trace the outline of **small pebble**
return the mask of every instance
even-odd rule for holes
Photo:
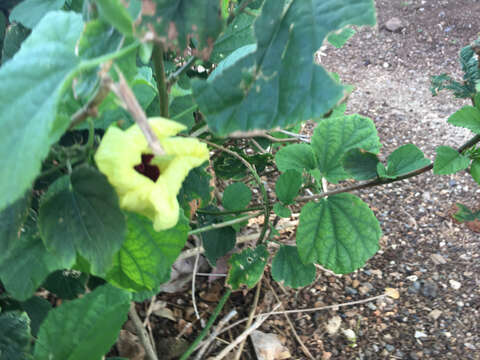
[[[428,336],[424,333],[420,331],[415,331],[415,338],[418,338],[416,339],[426,337]]]
[[[456,290],[460,289],[461,285],[461,283],[455,280],[451,279],[449,281],[450,286],[455,290]]]

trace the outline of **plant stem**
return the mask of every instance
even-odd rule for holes
[[[181,360],[185,360],[195,351],[197,347],[206,335],[220,313],[223,307],[230,296],[233,290],[228,287],[224,295],[223,295],[214,311],[210,317],[205,327],[195,340],[190,346],[180,359]]]
[[[164,54],[163,47],[160,43],[155,43],[153,49],[152,55],[154,67],[155,77],[157,85],[159,95],[160,105],[160,116],[168,118],[168,98],[167,85],[165,77],[164,59],[163,58]]]
[[[129,312],[129,316],[133,323],[135,327],[138,337],[139,337],[146,352],[146,356],[148,360],[159,360],[156,354],[154,351],[142,322],[139,316],[136,311],[134,302],[132,302],[130,308]]]
[[[184,72],[188,70],[194,63],[196,61],[196,57],[192,56],[189,60],[178,69],[168,77],[167,82],[167,86],[168,88],[172,86]]]
[[[259,187],[262,194],[263,200],[264,219],[264,223],[262,231],[257,242],[258,245],[263,242],[265,235],[269,225],[270,209],[268,195],[264,186],[256,170],[250,163],[237,153],[226,148],[209,141],[202,139],[198,139],[203,142],[209,145],[229,154],[240,160],[247,168],[251,172],[255,179]]]
[[[189,235],[193,235],[208,231],[225,227],[239,223],[243,222],[251,218],[257,217],[262,213],[257,213],[245,216],[220,223],[215,223],[207,226],[192,230],[187,234]]]
[[[200,209],[197,210],[197,214],[198,213],[209,215],[216,215],[220,216],[221,215],[238,214],[253,211],[263,210],[265,208],[262,206],[255,206],[257,207],[252,207],[240,210],[217,211],[212,211]]]

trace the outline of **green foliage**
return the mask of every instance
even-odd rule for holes
[[[380,162],[376,154],[370,153],[358,148],[354,148],[346,152],[343,161],[343,167],[347,174],[356,180],[369,180],[377,177],[377,164]]]
[[[375,16],[373,2],[369,0],[354,1],[350,0],[339,2],[335,0],[292,1],[285,5],[285,0],[265,0],[261,13],[255,22],[254,29],[257,47],[255,52],[241,58],[226,69],[212,81],[193,81],[194,96],[201,110],[205,115],[210,129],[221,135],[226,135],[236,130],[268,129],[277,126],[282,127],[322,115],[329,111],[344,96],[344,88],[335,82],[325,70],[313,62],[313,54],[322,44],[325,37],[331,32],[349,24],[362,25],[375,23]],[[297,71],[290,71],[293,65]]]
[[[433,168],[434,174],[439,175],[443,175],[452,174],[465,169],[469,166],[470,160],[467,156],[461,154],[456,150],[448,146],[439,146],[436,150],[437,155],[435,159]]]
[[[130,15],[128,11],[124,6],[121,0],[96,0],[97,7],[100,17],[109,23],[119,31],[123,34],[129,36],[133,35],[133,20]]]
[[[130,293],[116,288],[110,285],[104,285],[97,288],[92,292],[81,298],[67,302],[49,312],[39,331],[34,353],[34,357],[39,360],[58,359],[72,360],[99,359],[108,351],[115,341],[123,323],[125,322],[130,304]]]
[[[232,226],[228,226],[217,229],[214,229],[201,233],[202,244],[205,250],[205,255],[208,261],[214,266],[216,266],[216,261],[221,257],[225,255],[235,247],[236,239],[236,232]],[[206,215],[199,218],[201,219],[200,226],[207,226],[216,223],[221,222],[224,218]],[[208,207],[208,209],[217,209],[214,207]]]
[[[480,134],[480,110],[475,107],[469,106],[464,106],[459,110],[449,117],[448,122],[449,123],[455,126],[466,128],[472,131],[473,133]]]
[[[331,44],[337,48],[340,48],[357,32],[353,29],[348,27],[343,29],[338,32],[331,33],[328,37],[327,39]]]
[[[171,267],[185,244],[189,227],[187,219],[182,215],[179,220],[176,226],[167,230],[156,232],[153,228],[152,222],[147,218],[137,214],[131,213],[127,213],[126,219],[127,229],[126,236],[121,248],[115,255],[113,261],[113,265],[107,275],[107,280],[113,284],[122,288],[132,291],[152,290],[162,283],[168,281]]]
[[[480,185],[480,159],[476,159],[472,161],[470,169],[470,173],[473,179]]]
[[[300,216],[300,220],[297,232],[297,241],[298,251],[303,263],[318,263],[335,272],[343,274],[352,272],[362,267],[369,258],[373,256],[379,248],[378,242],[382,233],[379,224],[373,213],[363,201],[351,194],[339,194],[331,196],[326,199],[321,199],[318,203],[310,202],[303,207]]]
[[[51,11],[59,10],[65,5],[65,0],[26,0],[16,6],[11,12],[9,18],[11,22],[18,22],[28,28],[33,29],[46,14]]]
[[[117,196],[104,175],[90,167],[79,167],[70,175],[66,175],[55,182],[46,194],[39,211],[39,221],[41,236],[47,247],[59,257],[69,268],[76,262],[77,252],[91,264],[92,274],[103,275],[111,264],[113,256],[121,247],[125,237],[125,222],[124,215],[119,209]]]
[[[466,222],[473,221],[476,219],[480,219],[480,210],[473,212],[472,210],[465,206],[459,203],[456,204],[459,209],[454,215],[453,215],[456,220],[460,222]]]
[[[59,270],[61,271],[56,271],[50,274],[42,285],[42,287],[61,298],[67,300],[71,300],[76,298],[80,295],[85,293],[88,276],[84,274],[77,271],[69,271]]]
[[[276,254],[272,262],[272,268],[271,270],[273,279],[278,282],[282,282],[287,286],[294,288],[306,286],[314,282],[316,270],[314,264],[303,264],[298,253],[297,247],[282,245]]]
[[[230,210],[240,210],[246,208],[250,202],[252,197],[252,193],[248,186],[241,182],[237,182],[230,185],[225,189],[222,200],[222,203],[225,209]]]
[[[21,303],[22,308],[27,314],[30,320],[31,334],[36,337],[41,324],[51,309],[51,305],[48,301],[41,297],[37,296],[34,296]]]
[[[275,161],[277,166],[279,170],[283,172],[289,170],[296,170],[302,173],[305,170],[310,170],[315,169],[316,165],[316,160],[312,148],[309,144],[293,144],[282,148],[276,153],[275,157]]]
[[[24,360],[29,359],[30,337],[30,321],[26,313],[12,312],[6,312],[4,313],[0,313],[0,354],[2,359],[11,360]]]
[[[359,148],[377,155],[381,146],[376,129],[371,119],[357,115],[351,115],[340,118],[329,118],[320,122],[316,128],[312,137],[312,147],[316,155],[318,169],[320,170],[322,176],[332,183],[337,183],[341,180],[347,179],[349,176],[342,166],[342,160],[346,152],[355,148]]]
[[[430,162],[424,155],[422,151],[412,144],[407,144],[398,148],[390,154],[387,160],[387,168],[379,167],[377,169],[381,169],[378,173],[380,177],[391,178],[395,178],[409,173],[422,168],[430,164]]]
[[[269,253],[264,245],[259,245],[255,249],[247,248],[240,253],[233,254],[229,261],[231,267],[227,279],[227,284],[234,290],[238,290],[243,284],[249,288],[252,288],[260,279],[262,275],[269,256]]]
[[[27,38],[30,33],[30,30],[20,24],[13,24],[8,27],[4,37],[2,53],[2,64],[3,64],[12,58],[18,51],[23,41]]]
[[[285,204],[291,204],[295,198],[297,196],[302,184],[302,176],[298,171],[291,169],[281,174],[276,183],[275,191],[278,199]]]
[[[288,218],[291,216],[291,212],[289,208],[286,206],[280,203],[275,203],[273,206],[273,211],[280,217],[284,218]]]

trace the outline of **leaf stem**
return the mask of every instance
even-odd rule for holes
[[[198,213],[209,215],[215,215],[222,216],[220,215],[238,214],[253,211],[263,210],[265,208],[262,206],[254,206],[256,207],[252,207],[240,210],[236,210],[216,211],[212,211],[200,209],[197,210],[197,214]]]
[[[214,223],[210,225],[192,230],[187,234],[189,235],[193,235],[208,231],[217,229],[233,225],[239,223],[243,222],[251,218],[257,217],[262,213],[254,213],[256,214],[252,214],[234,219],[219,223]]]
[[[160,106],[160,116],[168,118],[168,98],[167,85],[165,77],[164,56],[163,46],[159,43],[155,43],[153,49],[153,53],[152,55],[154,67],[155,77],[159,94]]]
[[[214,311],[210,317],[205,327],[195,340],[190,346],[180,359],[181,360],[185,360],[195,351],[197,347],[203,339],[208,333],[209,329],[210,329],[223,308],[226,302],[232,293],[232,289],[228,288],[227,289],[224,295],[223,295]]]

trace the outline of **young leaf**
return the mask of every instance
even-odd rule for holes
[[[13,360],[18,360],[29,359],[30,339],[30,321],[26,313],[12,312],[5,312],[0,314],[0,354],[2,359]]]
[[[294,288],[297,288],[309,285],[314,281],[316,270],[314,264],[303,264],[298,253],[297,247],[282,245],[276,254],[272,262],[272,267],[271,271],[273,279],[278,282],[282,282],[287,286]]]
[[[9,16],[10,22],[17,22],[23,25],[28,28],[33,29],[46,14],[51,11],[59,10],[65,5],[65,0],[26,0],[16,6],[12,11]]]
[[[185,243],[189,229],[188,221],[184,216],[180,216],[179,221],[176,226],[167,230],[156,232],[153,228],[152,222],[147,218],[137,214],[131,213],[127,213],[127,230],[126,239],[122,245],[121,249],[115,254],[112,267],[107,276],[107,280],[113,284],[131,291],[152,290],[160,284],[169,280],[171,267],[177,258]]]
[[[354,195],[345,193],[331,196],[326,199],[322,199],[317,203],[311,202],[306,204],[301,211],[299,225],[297,231],[297,241],[298,251],[303,263],[318,263],[335,272],[344,274],[352,272],[362,267],[368,259],[374,255],[379,248],[378,242],[381,236],[381,231],[378,221],[373,213],[363,201]]]
[[[47,154],[51,144],[57,141],[68,125],[66,121],[57,121],[56,110],[57,104],[71,73],[78,63],[75,53],[75,46],[83,27],[81,15],[72,13],[50,12],[41,21],[23,44],[21,49],[15,56],[13,60],[6,63],[0,68],[0,108],[0,122],[4,129],[0,136],[1,168],[8,169],[9,175],[0,177],[0,186],[2,190],[0,197],[0,210],[20,197],[27,189],[40,169],[41,162]]]
[[[480,159],[476,159],[471,163],[470,172],[470,173],[473,179],[480,185]]]
[[[356,32],[355,30],[349,27],[348,27],[336,32],[334,32],[329,35],[327,39],[331,44],[337,48],[341,48]]]
[[[221,14],[220,2],[217,0],[153,0],[144,8],[142,16],[142,27],[153,29],[156,38],[163,42],[166,48],[179,52],[183,52],[190,44],[190,40],[194,40],[197,46],[191,48],[194,55],[207,59],[210,54],[212,45],[222,30],[223,26],[223,20]]]
[[[125,322],[130,305],[130,293],[107,284],[96,288],[93,292],[87,294],[81,298],[64,303],[60,306],[50,311],[40,328],[34,351],[34,358],[38,360],[60,359],[69,360],[100,359],[110,348],[116,340],[122,325]]]
[[[464,106],[449,117],[448,122],[449,123],[455,126],[466,128],[470,130],[476,134],[480,134],[480,110],[475,107],[471,106]]]
[[[63,259],[70,267],[75,263],[77,252],[85,258],[91,265],[92,274],[102,275],[111,264],[113,256],[120,248],[124,240],[125,232],[125,218],[119,207],[117,195],[103,174],[91,167],[83,166],[74,170],[72,174],[62,177],[52,185],[41,204],[39,212],[39,223],[42,238],[49,249]]]
[[[29,220],[22,226],[23,228],[19,233],[21,234],[6,253],[2,254],[2,258],[0,261],[0,279],[8,293],[20,300],[25,300],[31,297],[51,271],[68,267],[68,264],[65,263],[55,254],[48,252],[38,233],[37,226],[33,221]]]
[[[358,115],[350,115],[339,118],[328,118],[320,122],[316,128],[312,137],[312,147],[315,152],[318,163],[318,167],[324,177],[331,183],[337,183],[341,180],[347,179],[349,176],[342,166],[342,160],[345,153],[351,149],[357,148],[361,148],[365,151],[377,154],[381,146],[374,123],[371,119]]]
[[[302,184],[302,175],[298,171],[294,170],[288,170],[279,176],[275,186],[275,191],[277,196],[279,200],[285,204],[291,204],[295,198],[297,196]]]
[[[240,210],[246,208],[250,202],[252,197],[252,193],[248,186],[243,183],[238,182],[230,185],[226,188],[223,195],[222,202],[223,206],[228,210]]]
[[[434,161],[433,172],[437,175],[441,175],[452,174],[467,168],[470,162],[469,157],[461,154],[456,150],[450,147],[446,146],[439,146],[436,150],[437,155]]]
[[[387,173],[388,177],[397,177],[411,172],[419,169],[430,164],[430,160],[424,157],[424,153],[413,144],[407,144],[402,146],[401,146],[392,152],[389,156],[387,162]]]
[[[216,261],[221,257],[225,255],[235,247],[236,239],[236,233],[233,227],[230,226],[201,233],[202,242],[205,250],[205,256],[212,266],[216,266]],[[213,223],[211,220],[206,222],[201,222],[202,226],[208,225]],[[212,218],[207,216],[207,220]]]
[[[394,179],[397,177],[393,175],[393,176],[388,174],[387,171],[386,167],[380,162],[378,162],[377,165],[377,173],[379,178],[386,179]]]
[[[260,279],[262,275],[268,259],[269,253],[264,245],[259,245],[254,249],[248,248],[244,249],[241,253],[233,254],[229,261],[231,267],[227,279],[227,284],[232,287],[233,290],[238,290],[242,285],[246,285],[248,288],[252,288]]]
[[[294,145],[289,145],[282,148],[276,153],[275,157],[275,161],[277,166],[280,171],[284,172],[291,169],[299,171],[301,174],[305,170],[310,170],[316,168],[316,162],[312,148],[309,144],[292,144]]]
[[[275,203],[273,206],[273,211],[280,217],[284,218],[288,218],[291,216],[291,212],[289,208],[288,207],[283,205],[280,203]]]
[[[375,14],[372,0],[321,0],[301,1],[265,0],[261,13],[254,23],[254,30],[257,46],[255,53],[240,59],[225,70],[212,81],[193,81],[194,96],[211,130],[221,135],[225,135],[237,130],[244,131],[255,129],[269,129],[277,126],[282,127],[312,118],[321,116],[330,110],[344,96],[344,88],[340,85],[321,67],[314,63],[313,55],[322,44],[328,34],[349,24],[356,25],[375,24]]]
[[[343,159],[343,167],[347,173],[351,176],[356,180],[369,180],[377,177],[377,165],[379,162],[377,155],[364,151],[359,148],[355,148],[348,151],[345,155]]]

